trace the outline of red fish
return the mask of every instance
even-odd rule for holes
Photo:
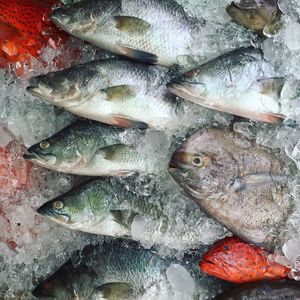
[[[272,260],[268,260],[269,252],[263,249],[245,242],[235,237],[229,237],[218,242],[205,254],[204,254],[200,263],[200,268],[205,272],[220,278],[224,280],[236,283],[244,283],[265,280],[274,280],[287,278],[291,270],[285,266],[279,264]]]
[[[0,0],[0,67],[7,67],[11,65],[17,75],[22,75],[24,72],[24,65],[30,65],[30,56],[38,58],[42,50],[48,45],[55,49],[68,40],[69,36],[58,28],[50,21],[49,17],[54,6],[60,5],[60,0]]]

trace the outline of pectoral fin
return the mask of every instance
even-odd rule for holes
[[[132,98],[136,96],[138,87],[129,85],[121,85],[117,86],[113,86],[102,90],[106,95],[106,100],[109,101],[124,101],[124,100]]]
[[[271,37],[278,33],[281,28],[283,27],[283,23],[281,21],[277,20],[275,20],[275,21],[267,23],[264,28],[263,31],[263,35],[267,37]]]
[[[114,18],[116,22],[116,28],[122,32],[136,35],[139,34],[145,34],[149,29],[151,25],[148,22],[136,17],[128,16],[115,16]]]
[[[260,186],[273,185],[277,182],[286,182],[286,178],[283,176],[277,175],[273,175],[270,173],[262,173],[258,174],[252,174],[241,177],[236,178],[233,182],[231,186],[231,188],[233,188],[235,192],[241,192],[247,190],[254,190],[260,187]]]
[[[158,57],[155,55],[151,53],[147,52],[137,49],[135,49],[126,45],[121,44],[120,47],[120,51],[122,55],[129,57],[135,60],[140,61],[144,63],[152,64],[156,64],[158,61]]]
[[[102,299],[109,300],[129,299],[133,297],[135,293],[134,292],[133,288],[127,283],[119,282],[111,282],[113,283],[108,283],[101,286],[94,290],[93,294],[92,295],[91,300],[98,300]]]
[[[130,210],[110,210],[110,213],[113,220],[119,224],[125,227],[129,227],[133,220],[136,215],[137,215],[134,211]]]

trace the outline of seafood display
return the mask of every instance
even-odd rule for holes
[[[299,299],[300,282],[300,133],[299,129],[300,113],[300,7],[296,0],[225,0],[221,1],[191,0],[15,0],[7,2],[0,1],[0,298],[4,300],[72,300],[128,300]]]

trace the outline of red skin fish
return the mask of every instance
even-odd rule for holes
[[[291,270],[290,269],[271,260],[268,260],[269,252],[263,249],[243,241],[235,237],[229,237],[217,242],[208,252],[204,254],[199,264],[202,271],[227,281],[238,283],[254,282],[264,280],[275,280],[287,278]]]
[[[60,0],[0,0],[0,67],[5,68],[9,66],[9,65],[13,67],[15,73],[19,76],[23,74],[25,65],[30,65],[30,56],[38,58],[43,48],[44,48],[48,45],[53,48],[56,49],[67,41],[70,36],[57,28],[49,19],[53,7],[60,5]]]

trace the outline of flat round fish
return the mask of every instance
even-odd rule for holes
[[[201,130],[190,136],[184,144],[173,154],[170,164],[170,172],[174,178],[193,199],[210,215],[222,223],[230,230],[243,239],[269,249],[273,248],[277,235],[283,227],[292,210],[292,203],[286,185],[286,178],[283,171],[283,162],[264,148],[251,141],[243,141],[240,135],[228,129],[221,129],[212,128]]]

